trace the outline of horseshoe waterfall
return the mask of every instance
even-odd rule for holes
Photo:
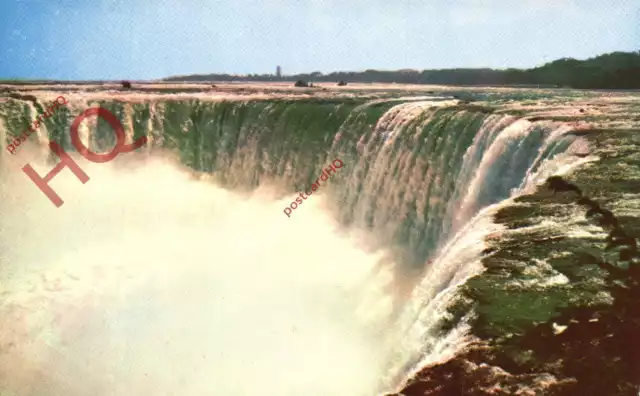
[[[579,394],[607,395],[614,388],[637,395],[640,353],[625,343],[639,330],[636,310],[640,257],[635,236],[640,229],[640,159],[638,155],[640,95],[563,90],[489,89],[414,91],[369,87],[311,93],[257,86],[197,92],[156,85],[123,93],[107,84],[99,86],[7,86],[15,92],[0,107],[0,395],[231,395],[235,396],[550,395],[569,389]],[[74,118],[88,107],[108,108],[122,123],[129,142],[146,135],[149,143],[108,163],[94,163],[76,152],[68,133]],[[43,177],[60,161],[47,142],[57,141],[91,179],[84,184],[66,167],[48,183],[65,202],[58,209],[21,169],[28,163]],[[106,120],[93,117],[80,125],[80,137],[93,152],[110,152],[117,138]],[[70,102],[45,119],[37,131],[12,155],[6,147],[61,94]],[[284,212],[338,157],[345,165],[288,217]]]

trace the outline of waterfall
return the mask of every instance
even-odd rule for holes
[[[29,148],[2,161],[0,176],[0,261],[0,315],[4,332],[0,339],[0,386],[22,395],[146,394],[319,395],[370,396],[392,390],[423,365],[451,356],[469,339],[467,322],[473,311],[445,331],[443,323],[453,319],[446,309],[458,298],[456,288],[482,270],[483,238],[502,232],[491,219],[496,210],[552,173],[562,172],[582,162],[567,152],[579,146],[562,123],[532,122],[442,100],[419,98],[374,99],[344,98],[330,100],[286,98],[204,101],[147,99],[135,104],[85,96],[47,121],[47,134],[70,152],[91,179],[85,186],[66,170],[52,184],[66,202],[59,210],[19,170],[28,161],[43,175],[52,167],[50,159]],[[129,141],[147,135],[149,145],[106,164],[92,164],[74,152],[68,137],[69,126],[84,105],[104,105],[122,121]],[[337,157],[346,165],[289,219],[281,211]],[[116,142],[109,126],[99,118],[80,129],[82,140],[95,151],[107,151]],[[0,131],[9,136],[26,120],[18,109],[26,104],[12,100],[10,111],[1,112]]]

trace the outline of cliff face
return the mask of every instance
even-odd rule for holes
[[[640,348],[634,340],[640,332],[640,256],[636,239],[640,233],[640,130],[598,130],[585,135],[597,159],[564,178],[553,177],[531,194],[516,199],[513,205],[499,211],[494,220],[507,226],[509,231],[499,239],[490,240],[483,263],[487,270],[466,283],[463,289],[463,297],[449,309],[455,320],[472,308],[477,314],[473,323],[473,333],[477,340],[453,360],[424,368],[398,393],[407,396],[440,395],[597,395],[617,396],[637,395],[640,383]]]
[[[560,97],[544,91],[448,91],[466,104],[433,98],[425,108],[397,93],[373,100],[367,95],[352,98],[316,96],[302,100],[293,97],[246,100],[239,95],[227,100],[164,100],[150,95],[145,102],[106,101],[100,97],[77,99],[45,121],[49,138],[69,148],[69,124],[86,106],[100,104],[125,121],[133,140],[147,135],[152,141],[148,153],[158,149],[174,152],[184,165],[227,187],[250,190],[275,179],[291,191],[306,190],[333,159],[340,158],[347,167],[332,179],[340,221],[367,229],[384,230],[382,239],[406,247],[403,269],[419,269],[438,247],[438,237],[445,239],[460,217],[465,223],[474,210],[500,202],[495,221],[507,229],[487,236],[483,260],[486,271],[466,282],[444,314],[438,309],[418,311],[435,322],[412,343],[410,352],[395,361],[409,362],[397,370],[402,371],[422,356],[425,339],[441,339],[469,313],[476,313],[471,323],[474,340],[452,360],[424,368],[400,390],[405,395],[629,395],[637,393],[638,353],[630,341],[637,332],[638,253],[636,237],[640,229],[639,131],[638,126],[640,107],[636,96],[628,93],[597,93],[566,91]],[[546,184],[504,205],[504,199],[556,152],[561,158],[572,141],[563,135],[568,123],[592,147],[572,154],[584,162],[578,170],[563,178],[551,177]],[[22,100],[11,97],[2,109],[4,130],[0,129],[0,137],[23,129],[43,107],[23,95]],[[109,151],[114,144],[113,129],[99,123],[92,136],[97,151]],[[440,286],[427,277],[434,294],[452,284],[455,268],[439,276]],[[477,186],[478,193],[465,201],[469,185]],[[483,251],[475,233],[470,241]],[[454,213],[467,202],[467,213]],[[427,292],[421,302],[434,300]],[[397,222],[397,213],[409,213]],[[483,160],[491,150],[490,162]]]

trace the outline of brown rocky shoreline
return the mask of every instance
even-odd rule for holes
[[[637,154],[640,143],[640,130],[600,130],[584,136],[595,145],[594,153],[600,160],[564,178],[552,177],[533,194],[516,199],[517,205],[499,210],[495,220],[513,231],[512,235],[489,242],[488,254],[483,261],[487,271],[468,281],[461,292],[468,300],[450,308],[452,312],[473,308],[478,313],[471,332],[479,339],[451,360],[424,368],[399,391],[386,396],[478,396],[513,395],[578,396],[591,395],[614,396],[636,396],[640,387],[640,348],[633,340],[640,332],[640,256],[637,247],[637,238],[640,233],[640,160]],[[558,272],[569,279],[569,283],[546,288],[520,289],[513,286],[515,280],[522,281],[532,257],[545,260]],[[546,229],[544,233],[533,231],[543,217],[561,224],[569,219],[583,226],[597,227],[590,236],[575,237],[561,228]]]

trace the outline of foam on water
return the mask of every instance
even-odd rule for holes
[[[240,196],[210,184],[190,179],[184,170],[156,158],[138,162],[126,157],[109,164],[91,164],[81,158],[76,159],[91,178],[84,186],[67,169],[54,178],[52,185],[65,202],[58,210],[17,167],[19,160],[4,161],[0,191],[1,291],[0,386],[5,394],[30,395],[220,394],[245,395],[371,395],[377,391],[384,367],[380,345],[392,302],[383,289],[391,276],[376,266],[382,253],[364,254],[348,236],[339,234],[335,223],[322,212],[322,194],[307,201],[294,222],[282,215],[283,201],[276,201],[265,188],[250,196]],[[42,174],[50,167],[46,165],[35,167]]]

